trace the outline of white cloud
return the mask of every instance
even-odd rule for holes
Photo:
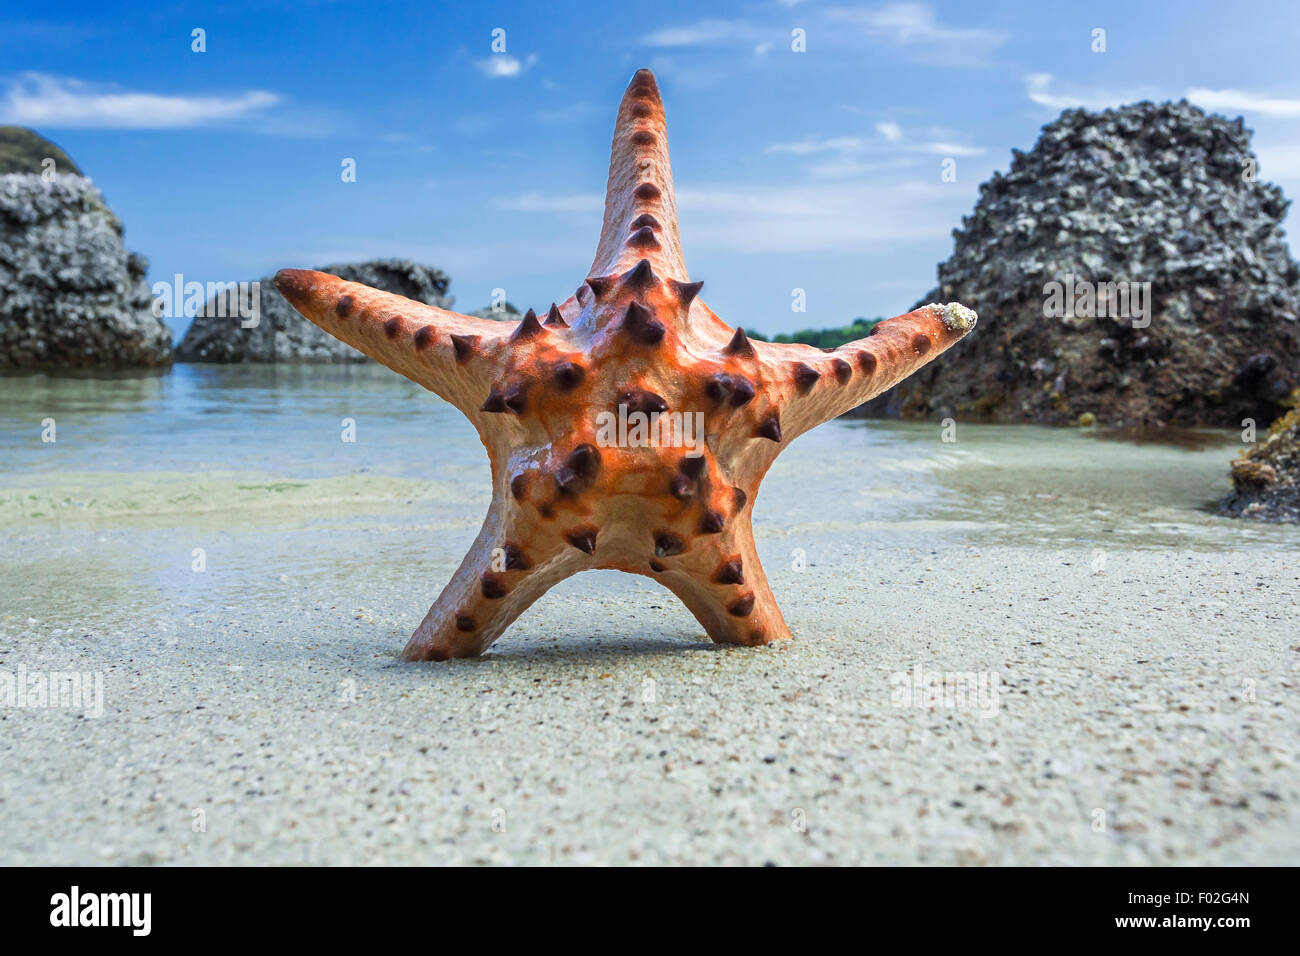
[[[692,248],[709,246],[738,252],[799,252],[864,248],[876,243],[945,238],[962,211],[969,208],[970,195],[939,182],[937,174],[932,182],[842,182],[796,186],[737,188],[733,186],[679,190],[678,203],[683,220],[682,229]]]
[[[918,145],[914,148],[918,151],[933,154],[949,156],[975,156],[984,154],[986,150],[982,147],[966,146],[944,142],[932,142]]]
[[[1030,100],[1037,104],[1057,110],[1081,108],[1096,110],[1113,107],[1143,99],[1143,95],[1132,91],[1125,92],[1092,91],[1081,93],[1053,93],[1051,89],[1053,78],[1051,74],[1037,73],[1025,75],[1026,92]]]
[[[741,187],[731,183],[682,189],[676,194],[683,221],[682,230],[692,249],[707,247],[734,252],[797,252],[866,247],[872,243],[943,238],[970,204],[970,193],[940,182],[936,172],[932,182],[876,178],[796,185]],[[498,201],[499,208],[544,214],[580,214],[598,222],[603,208],[603,196],[595,193],[548,195],[532,192]]]
[[[1082,92],[1052,92],[1053,75],[1045,73],[1032,73],[1024,77],[1028,97],[1034,103],[1057,110],[1080,107],[1096,110],[1115,107],[1145,99],[1162,100],[1175,98],[1167,93],[1162,94],[1151,89],[1118,91],[1091,90]],[[1233,89],[1212,90],[1201,86],[1186,89],[1182,96],[1204,109],[1221,113],[1250,113],[1279,118],[1300,118],[1300,99],[1279,98]]]
[[[983,64],[991,53],[1006,42],[1007,36],[1004,32],[978,27],[952,27],[941,24],[927,5],[918,3],[894,3],[873,9],[837,9],[829,12],[832,18],[857,24],[870,36],[891,42],[905,49],[916,58],[939,65],[967,66]]]
[[[770,144],[765,151],[769,153],[780,153],[805,156],[828,152],[848,153],[861,151],[866,145],[863,141],[854,137],[841,137],[832,139],[816,140],[807,140],[796,142]]]
[[[1286,118],[1300,117],[1300,99],[1286,99],[1269,97],[1233,89],[1215,90],[1197,87],[1188,89],[1185,95],[1187,99],[1206,109],[1222,112],[1246,112]]]
[[[28,72],[11,81],[0,100],[0,122],[47,128],[119,128],[144,129],[187,128],[240,119],[275,105],[282,98],[273,93],[256,90],[225,96],[187,96],[125,91],[95,85],[73,78]]]
[[[476,61],[475,66],[480,72],[491,78],[513,78],[523,75],[538,61],[535,53],[529,55],[522,61],[509,54],[502,53],[493,55],[483,60]]]
[[[745,22],[716,19],[708,19],[686,26],[665,28],[655,31],[643,38],[642,43],[649,46],[662,47],[684,47],[709,45],[750,38],[754,35],[754,28]]]
[[[839,137],[819,140],[811,139],[769,145],[764,152],[805,156],[814,156],[828,153],[838,154],[841,158],[809,168],[814,175],[825,176],[841,171],[847,175],[863,168],[843,158],[869,151],[868,141],[855,137]],[[903,136],[901,128],[895,123],[876,123],[876,129],[891,143],[898,143],[904,151],[951,156],[977,156],[986,153],[986,148],[962,145],[948,141],[927,142],[910,145],[901,144]]]
[[[545,195],[535,192],[529,192],[518,196],[501,199],[496,203],[500,208],[528,212],[553,212],[568,213],[603,212],[604,200],[602,195],[594,193],[559,195]]]

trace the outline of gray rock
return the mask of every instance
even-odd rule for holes
[[[46,160],[53,160],[53,173],[69,173],[80,176],[84,174],[61,148],[28,128],[13,126],[0,126],[0,174],[17,173],[41,173],[49,167]]]
[[[1244,454],[1231,462],[1230,470],[1232,489],[1219,504],[1221,513],[1232,516],[1267,521],[1300,523],[1300,409],[1294,409],[1273,423],[1267,433]]]
[[[918,303],[959,301],[980,313],[979,327],[948,354],[861,409],[859,413],[919,417],[947,415],[1007,422],[1069,423],[1090,412],[1099,423],[1115,425],[1212,425],[1240,428],[1245,417],[1263,425],[1284,413],[1300,364],[1300,272],[1288,253],[1281,224],[1289,204],[1277,187],[1242,175],[1257,167],[1245,126],[1187,104],[1145,102],[1099,113],[1071,109],[1047,126],[1031,153],[1014,152],[1010,171],[983,183],[975,210],[954,233],[955,253],[938,268],[940,286]],[[1142,327],[1129,318],[1045,315],[1046,284],[1072,276],[1099,286],[1109,281],[1150,282],[1149,325]]]
[[[521,314],[514,305],[507,301],[502,303],[499,309],[489,306],[466,314],[480,318],[499,321],[519,321]]]
[[[152,314],[146,259],[124,249],[122,225],[91,181],[77,174],[57,173],[47,180],[35,172],[0,174],[0,369],[105,369],[166,366],[172,362],[171,334],[163,322]]]
[[[321,362],[365,362],[369,358],[315,326],[296,312],[274,287],[271,276],[259,279],[260,309],[256,326],[244,329],[244,319],[213,297],[195,318],[176,350],[178,360],[188,362]],[[317,270],[444,309],[450,309],[454,300],[446,294],[450,279],[443,271],[406,260],[390,259],[351,264],[326,265]]]

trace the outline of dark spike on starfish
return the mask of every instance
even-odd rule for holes
[[[685,550],[685,544],[679,536],[670,532],[663,531],[654,533],[654,547],[655,555],[659,557],[678,555]]]
[[[543,328],[538,319],[534,310],[530,308],[510,336],[511,341],[527,340],[543,333]]]
[[[758,436],[780,444],[782,438],[782,433],[779,413],[773,412],[762,422],[757,431]]]
[[[502,545],[502,565],[506,571],[525,571],[532,569],[532,564],[521,548],[509,543]]]
[[[586,373],[582,366],[574,362],[565,360],[557,363],[553,370],[553,376],[557,389],[562,392],[571,391],[583,382]]]
[[[737,617],[747,617],[752,613],[756,599],[754,593],[749,592],[744,594],[728,605],[727,609],[730,614]]]
[[[566,459],[566,465],[571,468],[583,478],[589,479],[595,476],[600,467],[601,457],[597,447],[588,443],[584,443],[575,448]]]
[[[508,409],[517,414],[521,414],[525,411],[527,403],[526,398],[527,387],[518,383],[508,386],[503,395],[504,404]]]
[[[668,404],[659,394],[643,389],[629,389],[621,393],[619,397],[619,403],[627,408],[628,413],[640,412],[645,414],[662,413],[668,409]]]
[[[739,585],[744,583],[743,570],[743,563],[741,557],[733,557],[720,565],[714,574],[712,579],[715,583],[733,585]]]
[[[804,363],[798,361],[793,368],[793,379],[798,390],[802,394],[806,394],[816,383],[821,377],[821,373]]]
[[[565,540],[572,546],[589,555],[594,554],[598,530],[589,527],[570,530],[564,534]]]
[[[586,279],[586,284],[598,299],[602,298],[607,294],[614,284],[614,278],[607,276],[593,276]]]
[[[544,321],[544,325],[548,327],[567,327],[567,324],[562,315],[557,305],[553,302],[548,311],[546,319]]]
[[[492,573],[483,573],[480,579],[480,589],[483,597],[492,600],[500,599],[506,596],[508,590],[502,582]]]
[[[725,517],[720,511],[714,510],[707,510],[702,517],[699,526],[700,533],[705,534],[714,534],[721,533],[725,526]]]
[[[504,397],[497,389],[493,388],[490,392],[487,398],[480,407],[480,411],[491,413],[504,413],[507,409]]]
[[[658,284],[658,278],[655,274],[648,259],[642,258],[637,264],[622,277],[622,282],[625,287],[639,292]]]
[[[682,282],[675,280],[671,280],[671,284],[677,294],[680,304],[683,309],[688,309],[691,304],[701,291],[703,286],[703,281],[689,282]]]
[[[754,387],[747,379],[737,376],[733,376],[730,381],[731,387],[731,393],[730,400],[733,407],[742,407],[754,398],[756,393]]]
[[[729,355],[747,357],[755,356],[755,352],[742,327],[737,327],[731,339],[723,351]]]
[[[840,358],[834,358],[831,362],[831,366],[836,379],[840,385],[844,385],[848,383],[852,376],[852,368],[849,363]]]
[[[627,245],[631,247],[644,249],[649,248],[658,248],[660,244],[658,239],[653,229],[649,227],[643,227],[631,235],[627,241]]]
[[[452,342],[455,360],[459,364],[464,364],[473,356],[479,340],[477,336],[469,336],[453,334],[449,337]]]
[[[706,464],[706,460],[702,454],[687,454],[679,461],[678,468],[683,474],[697,480],[704,472]]]
[[[725,403],[731,396],[732,392],[732,378],[724,373],[715,373],[705,384],[705,392],[709,399],[717,404]]]
[[[452,403],[470,418],[488,452],[494,497],[477,539],[403,652],[406,660],[443,660],[482,654],[549,586],[593,565],[654,575],[683,601],[714,641],[748,645],[785,639],[790,636],[757,557],[751,515],[762,476],[798,435],[870,399],[946,351],[973,328],[977,317],[957,303],[929,305],[876,325],[873,335],[814,356],[808,346],[750,341],[705,307],[682,254],[664,111],[649,72],[633,77],[615,119],[600,241],[575,297],[547,312],[541,337],[528,317],[514,317],[519,325],[462,315],[316,271],[281,270],[274,285],[295,309],[325,331]],[[706,461],[695,476],[682,469],[683,450],[654,443],[577,451],[601,433],[613,400],[630,386],[652,391],[683,418],[704,408]],[[601,557],[578,558],[567,534],[598,529]],[[824,374],[821,384],[800,395],[791,371],[801,361]],[[526,409],[519,418],[479,412],[485,396],[506,411],[519,411],[527,387]],[[501,564],[503,542],[520,553]],[[531,343],[511,342],[515,332],[531,334]]]
[[[665,327],[653,314],[650,309],[638,302],[634,301],[629,304],[622,323],[622,329],[628,333],[635,341],[645,345],[656,345],[663,339],[666,331]]]

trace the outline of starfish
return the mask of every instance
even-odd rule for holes
[[[976,314],[959,304],[931,304],[875,325],[870,336],[833,349],[756,341],[722,321],[700,298],[702,283],[690,281],[683,258],[661,96],[651,71],[638,70],[627,88],[616,118],[601,235],[589,278],[541,319],[531,309],[516,325],[461,315],[318,272],[287,269],[276,274],[275,285],[303,317],[452,404],[474,424],[489,456],[494,497],[476,541],[406,645],[404,660],[443,660],[482,654],[545,590],[586,569],[615,569],[651,577],[676,594],[714,642],[755,646],[791,637],[758,558],[751,520],[759,484],[781,450],[800,434],[878,395],[942,353],[975,327]]]

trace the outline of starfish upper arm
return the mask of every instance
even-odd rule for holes
[[[785,393],[780,412],[781,429],[785,441],[842,414],[893,387],[963,338],[976,325],[976,313],[958,303],[928,305],[877,324],[870,335],[826,352],[807,345],[753,342],[754,347]]]
[[[275,285],[293,307],[327,332],[450,402],[473,420],[477,420],[490,375],[489,364],[481,360],[494,354],[513,329],[514,325],[458,314],[317,271],[285,269],[276,274]]]

